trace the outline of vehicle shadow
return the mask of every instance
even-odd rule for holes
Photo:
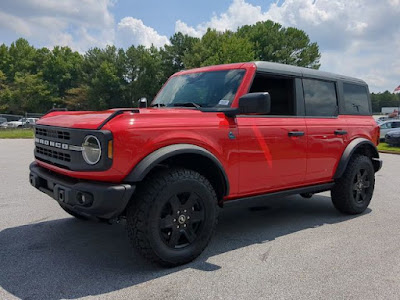
[[[84,222],[69,218],[30,224],[6,229],[0,232],[0,287],[21,299],[68,299],[107,293],[125,288],[189,268],[211,272],[222,267],[206,262],[209,257],[258,243],[264,243],[301,230],[342,222],[355,217],[341,215],[332,206],[330,197],[316,195],[311,199],[305,199],[295,196],[255,203],[241,203],[229,206],[221,210],[218,227],[210,245],[198,259],[187,265],[171,269],[164,269],[150,264],[132,250],[126,235],[123,223],[111,226],[103,223]]]

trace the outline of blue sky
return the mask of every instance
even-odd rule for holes
[[[231,0],[205,0],[199,1],[171,0],[167,1],[153,0],[142,1],[138,0],[130,1],[124,0],[126,1],[118,1],[111,10],[114,14],[116,19],[121,19],[125,17],[134,16],[139,19],[143,20],[144,24],[155,29],[161,34],[169,36],[173,35],[175,28],[175,22],[178,18],[192,26],[194,26],[211,18],[214,14],[218,14],[225,12],[232,2]],[[268,8],[273,1],[251,0],[246,2],[256,5],[260,5],[261,7]]]
[[[25,38],[34,46],[51,48],[57,45],[65,45],[83,53],[91,47],[103,47],[110,44],[125,48],[134,45],[156,46],[161,47],[167,43],[170,36],[179,31],[199,38],[210,27],[221,31],[234,30],[246,24],[253,24],[258,21],[272,20],[286,26],[293,26],[303,30],[308,34],[312,42],[318,42],[321,54],[321,70],[357,77],[366,81],[373,92],[392,91],[400,84],[400,0],[237,0],[204,0],[200,1],[176,0],[133,0],[14,0],[0,2],[0,42],[9,45],[19,37]]]

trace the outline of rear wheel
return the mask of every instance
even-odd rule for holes
[[[214,190],[206,178],[193,170],[183,169],[168,169],[154,174],[142,184],[127,211],[127,231],[133,244],[143,256],[152,261],[165,266],[175,266],[187,263],[196,258],[206,247],[216,226],[218,209],[217,204],[217,198]]]
[[[371,161],[367,156],[357,155],[351,159],[343,175],[336,183],[331,192],[332,200],[333,204],[340,212],[348,214],[359,214],[365,211],[371,201],[374,189],[375,179],[375,172]]]

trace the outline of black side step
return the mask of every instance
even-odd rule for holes
[[[231,200],[224,202],[224,206],[234,205],[235,204],[242,201],[250,201],[255,200],[253,201],[262,200],[266,200],[274,198],[279,198],[291,195],[305,193],[316,193],[323,192],[329,190],[333,187],[335,183],[333,181],[332,183],[328,183],[315,185],[292,189],[275,192],[259,195],[247,197]]]

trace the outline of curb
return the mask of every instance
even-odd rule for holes
[[[383,150],[379,150],[380,153],[393,154],[400,155],[400,152],[394,151]]]

